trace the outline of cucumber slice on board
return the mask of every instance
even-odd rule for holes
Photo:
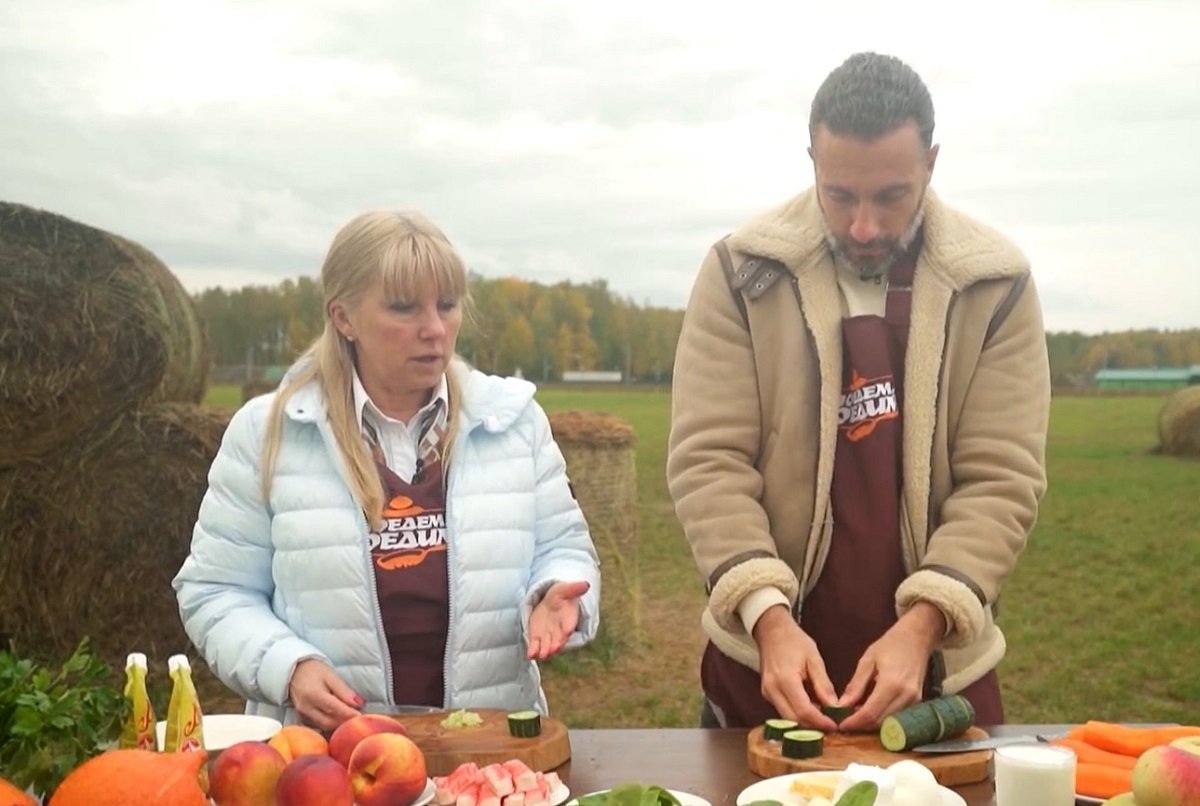
[[[538,736],[541,732],[540,714],[535,711],[521,711],[508,714],[507,719],[510,735],[517,738],[530,738]]]
[[[784,757],[792,759],[808,759],[820,756],[823,751],[823,742],[824,734],[817,730],[801,729],[789,731],[783,734],[781,752]]]
[[[799,728],[798,723],[792,720],[782,719],[767,719],[764,724],[764,738],[773,741],[780,741],[785,733]]]

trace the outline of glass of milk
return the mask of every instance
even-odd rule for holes
[[[1075,787],[1076,755],[1069,749],[1041,743],[1008,745],[994,750],[994,775],[997,806],[1075,806]]]

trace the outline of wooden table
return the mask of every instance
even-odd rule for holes
[[[737,796],[743,789],[761,779],[748,768],[746,757],[746,730],[736,729],[576,729],[569,731],[573,758],[558,770],[574,795],[581,795],[632,781],[688,792],[704,798],[715,806],[734,806]],[[1069,725],[1041,725],[985,726],[989,734],[995,736],[1014,736],[1032,734],[1052,735],[1065,733]],[[991,781],[955,788],[970,806],[995,806]]]

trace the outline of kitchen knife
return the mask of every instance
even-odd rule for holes
[[[955,753],[991,749],[1007,745],[1046,742],[1059,736],[1031,735],[992,737],[982,739],[967,739],[951,740],[917,746],[910,748],[911,752],[934,753]]]

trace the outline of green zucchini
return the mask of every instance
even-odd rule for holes
[[[872,781],[860,781],[849,788],[837,800],[835,806],[874,806],[878,793],[878,785]]]
[[[782,735],[782,756],[791,759],[808,759],[820,756],[823,751],[823,740],[824,734],[817,730],[805,729],[787,731]]]
[[[964,733],[974,721],[974,710],[966,699],[958,695],[948,696],[919,703],[883,719],[880,730],[880,741],[884,748],[893,752],[903,752],[915,746],[951,739]]]
[[[521,711],[508,714],[507,719],[510,735],[517,738],[530,738],[538,736],[541,732],[540,715],[537,711]]]
[[[850,706],[835,706],[823,705],[821,708],[822,713],[829,717],[835,724],[839,724],[854,713],[855,709]]]
[[[780,741],[785,733],[798,728],[798,723],[792,720],[774,718],[776,719],[767,719],[764,724],[763,734],[765,739],[773,741]]]

